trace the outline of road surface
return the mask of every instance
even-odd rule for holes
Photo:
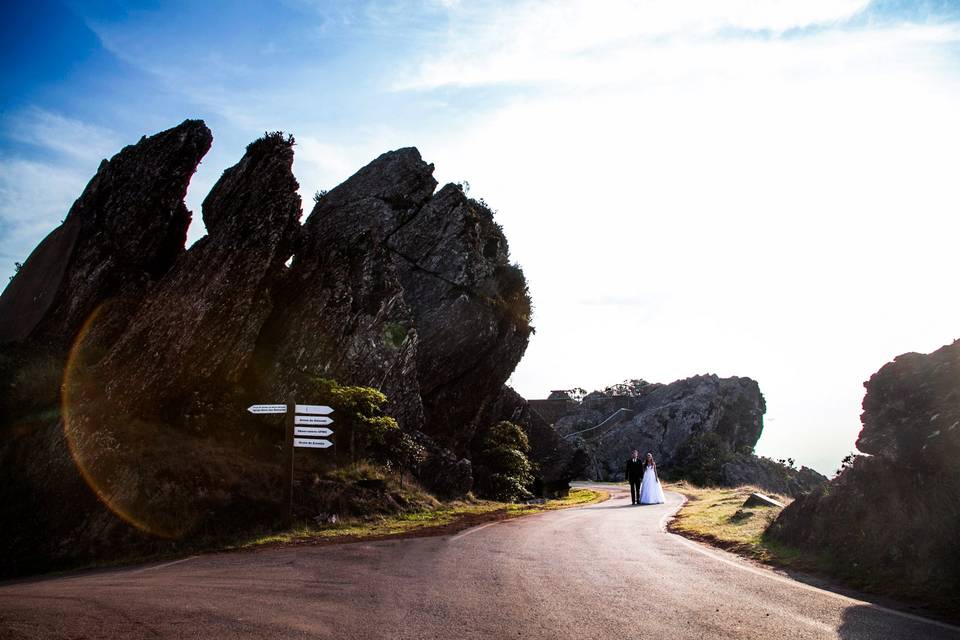
[[[615,489],[614,499],[600,504],[485,525],[450,536],[204,555],[176,562],[0,585],[0,636],[7,638],[298,638],[483,639],[511,638],[574,639],[720,639],[727,638],[960,639],[960,629],[814,588],[735,557],[664,532],[662,525],[683,498],[669,492],[667,505],[633,507],[623,490]]]

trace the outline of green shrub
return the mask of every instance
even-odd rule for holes
[[[528,487],[533,481],[533,467],[528,458],[530,447],[527,436],[521,427],[503,420],[490,428],[484,435],[481,441],[481,453],[476,459],[478,466],[478,490],[483,496],[499,500],[512,501],[531,497]]]
[[[335,408],[334,429],[337,447],[337,459],[348,460],[352,463],[358,460],[368,459],[379,463],[404,469],[414,468],[426,457],[423,448],[406,433],[402,431],[394,418],[384,414],[383,405],[388,401],[384,394],[371,387],[341,385],[334,380],[319,378],[315,380],[317,396],[325,403]]]

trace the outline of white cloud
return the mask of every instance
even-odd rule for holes
[[[0,229],[2,233],[2,261],[0,265],[0,283],[5,285],[8,276],[12,274],[14,261],[23,262],[29,253],[66,215],[74,200],[79,196],[89,177],[74,169],[47,163],[5,158],[0,160]]]
[[[669,63],[664,76],[675,68],[685,58],[695,57],[699,65],[717,66],[706,49],[729,43],[729,30],[747,30],[762,35],[817,25],[828,25],[851,18],[870,5],[868,0],[789,0],[765,2],[742,0],[701,0],[693,3],[667,0],[592,2],[585,0],[572,0],[565,2],[522,2],[494,8],[484,5],[454,11],[455,22],[440,46],[431,48],[396,84],[395,89],[427,89],[447,85],[463,86],[538,81],[568,81],[583,84],[625,80],[656,71],[663,62]]]
[[[8,137],[16,141],[40,147],[52,153],[68,156],[68,160],[78,160],[88,163],[92,157],[103,158],[111,156],[119,150],[120,144],[119,137],[112,131],[36,107],[32,107],[8,117],[5,132]]]
[[[533,81],[537,91],[518,90],[493,111],[474,113],[457,134],[425,135],[424,156],[448,173],[469,178],[473,193],[497,206],[515,258],[524,266],[533,293],[537,333],[511,382],[527,397],[540,397],[550,389],[578,386],[596,389],[633,376],[664,382],[704,372],[755,377],[766,395],[771,419],[758,451],[832,471],[857,437],[863,380],[894,356],[906,351],[930,351],[960,336],[960,299],[944,293],[954,288],[955,239],[960,236],[960,196],[954,187],[960,136],[960,75],[948,51],[960,34],[955,24],[901,25],[824,30],[790,38],[745,38],[722,35],[612,45],[595,55],[569,54],[567,44],[544,43],[541,51],[499,48],[496,41],[472,40],[473,59],[449,58],[450,71],[425,64],[419,87],[438,87],[470,77],[464,84]]]

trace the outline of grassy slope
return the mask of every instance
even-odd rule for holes
[[[933,615],[954,621],[958,620],[959,609],[954,605],[934,600],[916,598],[914,593],[905,593],[899,584],[881,580],[877,576],[867,575],[826,553],[819,554],[798,550],[765,538],[763,534],[767,528],[777,517],[782,509],[775,507],[757,507],[743,509],[741,505],[751,492],[759,490],[755,487],[745,486],[734,488],[701,488],[682,482],[667,486],[671,490],[684,494],[689,500],[668,525],[669,531],[728,550],[769,565],[829,577],[856,589],[913,603]],[[787,505],[793,500],[789,497],[767,494]]]

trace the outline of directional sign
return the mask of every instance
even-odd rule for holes
[[[333,419],[326,416],[304,416],[296,415],[294,424],[299,425],[328,425],[333,423]]]
[[[324,449],[329,447],[333,444],[331,441],[323,439],[299,438],[294,438],[294,447],[307,448],[319,448]]]
[[[287,412],[287,406],[284,404],[257,404],[248,407],[248,411],[254,414],[281,414]]]
[[[297,404],[295,409],[296,413],[303,414],[315,414],[324,415],[332,413],[334,409],[328,406],[320,405],[305,405]]]
[[[333,431],[326,427],[294,427],[294,436],[311,436],[324,437],[332,435]]]

